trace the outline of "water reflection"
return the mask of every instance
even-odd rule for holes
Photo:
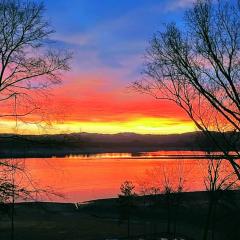
[[[141,153],[137,154],[127,153],[88,154],[75,156],[73,155],[63,158],[30,158],[25,160],[25,167],[28,174],[37,186],[43,188],[50,187],[56,191],[65,195],[66,199],[53,198],[52,201],[67,202],[71,202],[84,201],[92,199],[114,197],[118,196],[120,184],[127,180],[134,182],[137,186],[137,191],[145,185],[150,185],[156,189],[160,186],[160,190],[165,176],[174,187],[177,183],[181,175],[184,179],[184,191],[197,191],[205,189],[204,178],[207,173],[207,168],[208,160],[204,159],[204,152],[194,152],[159,151],[161,152]],[[232,172],[231,166],[225,160],[223,168],[225,172]],[[28,186],[28,181],[21,178],[21,185],[25,181]],[[46,197],[44,200],[49,201]]]
[[[115,158],[122,159],[126,159],[130,158],[139,159],[188,159],[196,159],[217,158],[222,158],[223,156],[222,152],[214,152],[210,154],[200,151],[156,151],[154,152],[147,152],[125,153],[103,153],[75,154],[77,155],[72,154],[65,156],[65,158],[86,159],[110,159],[108,158],[117,159]],[[233,152],[228,154],[235,158],[239,157]]]
[[[133,154],[131,153],[100,153],[96,154],[81,154],[75,155],[73,154],[69,155],[68,155],[64,158],[69,158],[71,159],[76,158],[74,159],[79,159],[83,158],[84,159],[88,158],[89,159],[93,159],[91,158],[95,159],[114,158],[112,159],[117,158],[132,158],[133,156]]]

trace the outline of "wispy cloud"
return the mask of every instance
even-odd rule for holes
[[[173,11],[189,7],[189,6],[193,6],[191,5],[196,1],[194,0],[175,0],[173,1],[169,1],[169,2],[166,6],[166,10],[169,11]]]

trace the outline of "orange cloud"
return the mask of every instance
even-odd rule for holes
[[[77,77],[68,77],[69,80],[64,82],[64,84],[51,90],[49,96],[41,98],[37,97],[37,101],[42,108],[24,119],[32,122],[39,121],[39,114],[41,120],[48,121],[51,123],[51,128],[47,129],[47,133],[70,132],[80,132],[78,131],[111,133],[124,132],[153,133],[180,133],[194,130],[194,126],[188,119],[181,109],[171,102],[163,101],[159,101],[149,96],[136,93],[128,90],[125,83],[123,83],[119,80],[117,75],[108,76],[102,75],[93,74],[81,75]],[[0,132],[12,132],[14,128],[14,120],[10,118],[7,123],[6,119],[1,120]],[[31,125],[19,124],[17,128],[26,133],[39,133],[39,129]]]

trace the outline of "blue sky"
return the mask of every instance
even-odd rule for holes
[[[160,0],[124,0],[120,1],[110,0],[74,0],[70,1],[58,0],[44,0],[47,10],[47,15],[50,19],[53,26],[56,31],[53,38],[69,48],[74,49],[76,61],[74,67],[87,70],[94,70],[98,67],[106,66],[113,69],[118,68],[126,68],[125,63],[134,59],[137,65],[141,60],[148,42],[153,34],[162,27],[164,23],[172,21],[178,21],[182,18],[183,10],[191,4],[192,0],[174,0],[170,1]],[[139,73],[137,66],[132,66],[131,73]],[[88,59],[85,58],[88,53]]]

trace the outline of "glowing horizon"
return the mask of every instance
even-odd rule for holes
[[[80,0],[73,3],[62,0],[57,1],[50,0],[44,1],[47,10],[46,15],[50,17],[52,25],[56,32],[49,40],[50,44],[54,41],[57,48],[68,49],[74,53],[71,72],[62,74],[63,84],[49,90],[50,99],[36,99],[43,107],[44,114],[48,113],[43,118],[51,123],[43,128],[39,125],[25,124],[19,121],[17,128],[13,119],[0,118],[0,133],[40,134],[50,134],[74,132],[116,133],[127,132],[146,134],[159,134],[191,132],[196,130],[195,126],[175,104],[168,102],[162,102],[145,95],[138,94],[128,89],[129,84],[141,78],[144,52],[153,33],[161,28],[161,24],[167,20],[172,21],[180,19],[185,9],[191,4],[192,0],[184,0],[180,2],[175,0],[169,1],[164,0],[160,2],[156,0],[151,1],[123,1],[115,3],[113,8],[111,1],[108,0],[101,4],[96,0],[89,2]],[[37,112],[34,116],[27,116],[26,121],[38,121]],[[8,112],[11,107],[2,105],[1,113]],[[62,15],[63,8],[65,15],[64,19]]]
[[[141,118],[123,122],[119,122],[115,121],[111,122],[73,122],[69,121],[62,123],[55,122],[50,125],[42,124],[42,126],[38,125],[18,122],[18,125],[14,120],[10,121],[0,122],[0,127],[3,123],[10,131],[0,131],[0,133],[7,133],[28,134],[32,134],[36,135],[43,134],[55,134],[82,133],[80,132],[94,133],[113,134],[130,132],[140,134],[177,134],[196,131],[195,127],[191,121],[184,121],[173,119],[168,119],[164,118],[160,119],[156,118]]]

